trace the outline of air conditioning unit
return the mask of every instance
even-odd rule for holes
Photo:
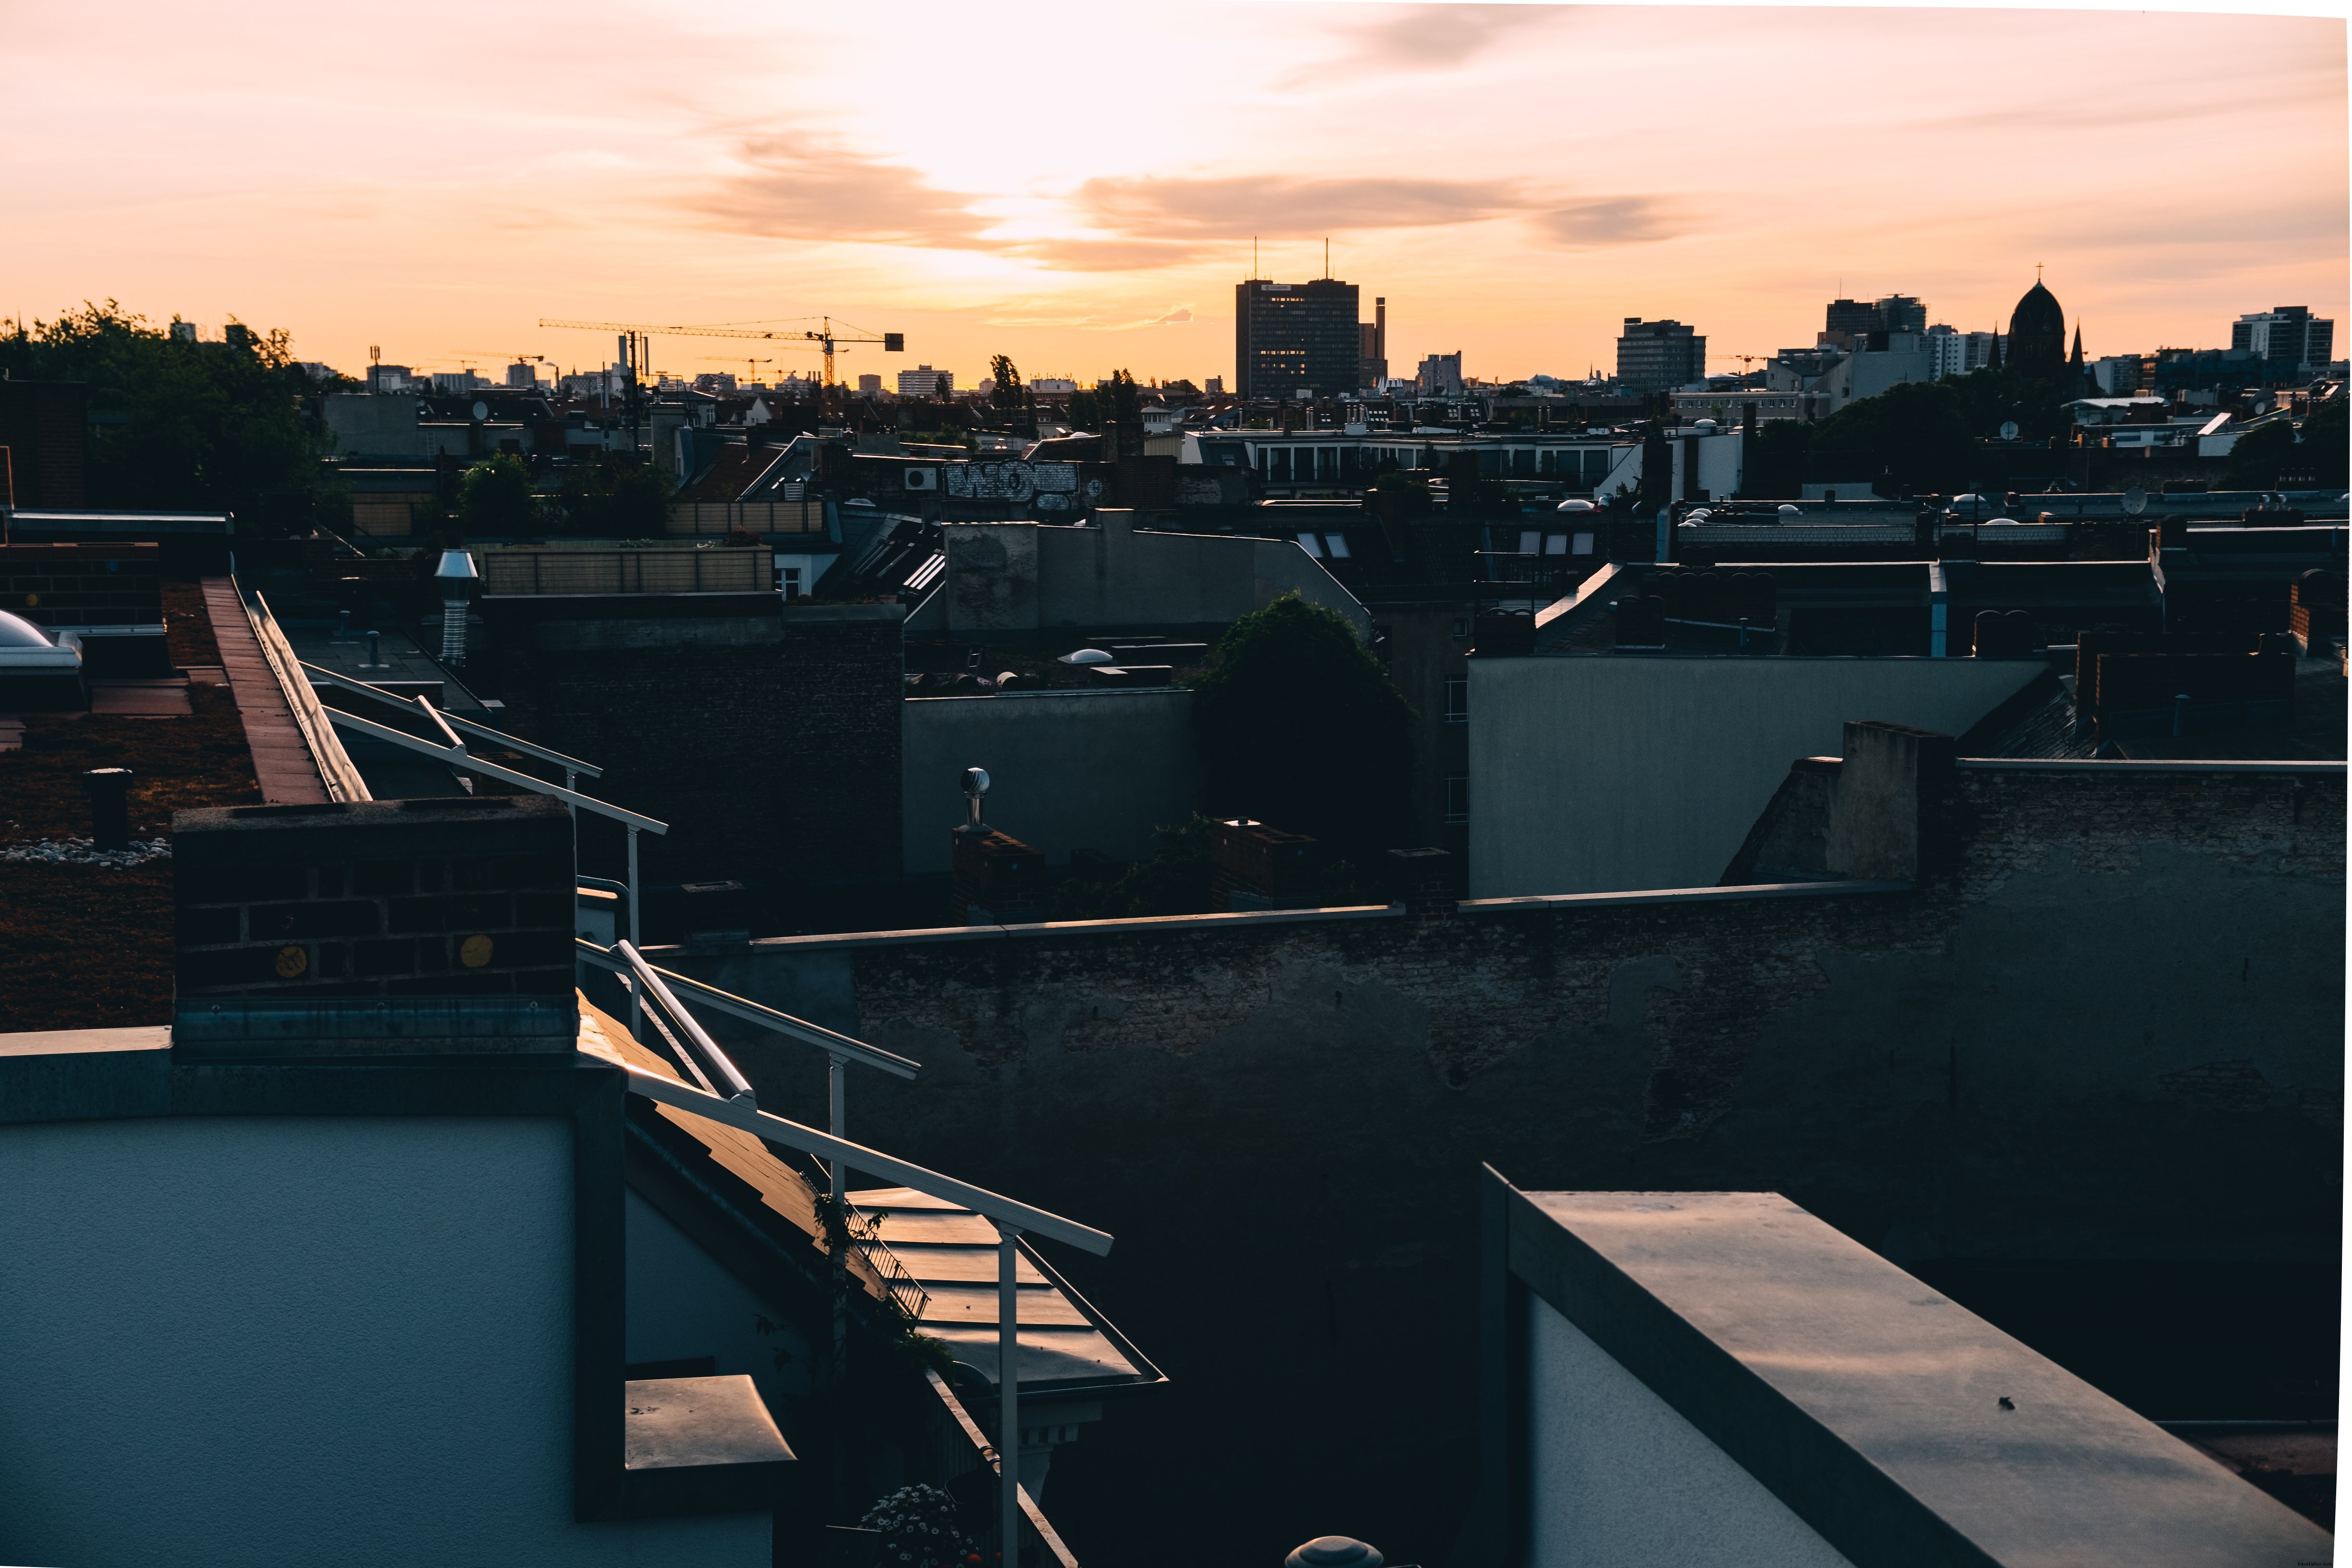
[[[910,467],[904,469],[904,489],[908,491],[936,491],[939,487],[939,472],[936,468]]]

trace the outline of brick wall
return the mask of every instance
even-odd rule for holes
[[[163,625],[161,565],[158,546],[152,542],[114,543],[21,543],[0,546],[0,607],[46,627],[63,629],[99,625]]]
[[[773,595],[646,595],[483,600],[488,646],[468,674],[481,692],[503,699],[512,732],[597,763],[607,770],[588,792],[671,824],[667,837],[641,837],[644,874],[649,882],[756,878],[774,885],[899,875],[901,853],[900,713],[903,664],[898,605],[793,605],[781,613]],[[583,819],[583,869],[617,875],[619,837]]]
[[[173,816],[177,992],[183,1010],[198,998],[247,997],[292,1002],[349,998],[567,994],[573,983],[570,820],[561,804],[538,796],[196,809]]]

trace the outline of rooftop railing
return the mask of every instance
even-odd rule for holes
[[[1098,1256],[1108,1255],[1114,1238],[1105,1232],[760,1109],[751,1085],[678,1000],[674,980],[709,1000],[723,998],[733,1014],[797,1037],[814,1037],[835,1056],[835,1116],[842,1115],[838,1071],[854,1055],[909,1078],[919,1064],[651,965],[631,942],[616,942],[610,951],[582,942],[583,957],[600,967],[627,969],[632,979],[632,1013],[656,1005],[684,1037],[667,1037],[683,1061],[692,1060],[698,1083],[692,1085],[625,1062],[631,1092],[826,1162],[836,1186],[835,1214],[846,1215],[846,1172],[852,1168],[961,1206],[990,1221],[998,1232],[998,1373],[1001,1563],[1018,1564],[1021,1522],[1027,1518],[1066,1568],[1077,1567],[1019,1481],[1018,1240],[1024,1233],[1061,1241]],[[961,1425],[976,1438],[980,1428],[964,1415]]]

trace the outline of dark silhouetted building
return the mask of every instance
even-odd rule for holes
[[[1830,302],[1825,314],[1825,331],[1858,337],[1878,329],[1879,323],[1876,308],[1871,304],[1841,297]]]
[[[1361,350],[1358,286],[1328,278],[1288,285],[1254,279],[1236,285],[1236,394],[1244,398],[1290,398],[1305,392],[1315,397],[1339,395],[1358,389]]]
[[[2011,314],[2008,342],[2004,344],[2006,366],[2013,371],[2057,384],[2066,374],[2066,325],[2062,306],[2039,279],[2021,300]]]
[[[1388,377],[1388,365],[1385,342],[1385,297],[1375,297],[1375,321],[1360,324],[1360,356],[1359,384],[1365,389],[1378,389]]]
[[[1927,307],[1917,298],[1894,294],[1874,301],[1872,310],[1876,319],[1875,330],[1892,333],[1924,333],[1927,327]]]
[[[1643,393],[1668,391],[1705,378],[1706,340],[1690,326],[1669,320],[1644,321],[1638,318],[1626,318],[1617,345],[1617,374],[1629,389]]]

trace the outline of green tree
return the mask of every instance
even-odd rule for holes
[[[2004,423],[2017,423],[2021,440],[2042,441],[2070,435],[2073,420],[2057,390],[2048,382],[2007,369],[1988,366],[1937,384],[1950,389],[1960,425],[1972,441],[1996,437]]]
[[[1347,849],[1385,847],[1409,829],[1413,711],[1343,616],[1288,594],[1233,625],[1216,643],[1207,669],[1192,679],[1194,734],[1204,770],[1207,804],[1218,816],[1246,815]]]
[[[1106,399],[1104,417],[1121,422],[1139,421],[1141,408],[1140,393],[1137,381],[1129,371],[1115,369],[1108,381],[1097,384],[1097,395]]]
[[[1747,443],[1743,457],[1743,494],[1752,497],[1781,498],[1797,496],[1807,471],[1812,426],[1801,419],[1782,419],[1762,423]]]
[[[658,474],[648,465],[618,454],[600,453],[593,462],[575,466],[565,474],[558,498],[569,529],[577,533],[606,538],[637,538],[660,536],[666,526],[667,490]]]
[[[999,354],[992,357],[990,373],[992,383],[992,404],[998,410],[1017,411],[1026,406],[1025,390],[1014,363],[1008,355]]]
[[[318,384],[294,361],[289,335],[278,329],[261,333],[232,321],[220,342],[184,342],[110,300],[67,310],[53,321],[0,322],[0,371],[14,379],[82,383],[92,413],[121,416],[93,426],[87,449],[89,504],[105,508],[232,511],[246,531],[288,532],[308,528],[322,481],[320,459],[332,446],[317,409]]]
[[[2307,472],[2324,487],[2341,488],[2347,484],[2347,469],[2352,469],[2352,420],[2347,420],[2347,410],[2352,405],[2341,393],[2309,416],[2299,431],[2301,447],[2294,468],[2299,472]]]
[[[533,532],[536,521],[532,480],[528,466],[518,456],[501,453],[469,467],[459,484],[457,512],[462,528],[470,536],[510,536]]]
[[[1854,402],[1811,427],[1804,464],[1807,479],[1868,480],[1884,492],[1957,490],[1976,463],[1976,441],[1969,427],[1968,412],[1952,383],[1897,384],[1876,395]]]
[[[2290,422],[2283,418],[2246,433],[2235,442],[2226,462],[2223,483],[2225,489],[2273,489],[2278,484],[2282,469],[2294,465],[2298,455],[2296,435]]]
[[[1099,431],[1104,425],[1114,421],[1131,422],[1140,419],[1140,392],[1133,374],[1122,369],[1114,371],[1108,378],[1089,388],[1080,388],[1071,393],[1066,405],[1067,416],[1075,429]]]

